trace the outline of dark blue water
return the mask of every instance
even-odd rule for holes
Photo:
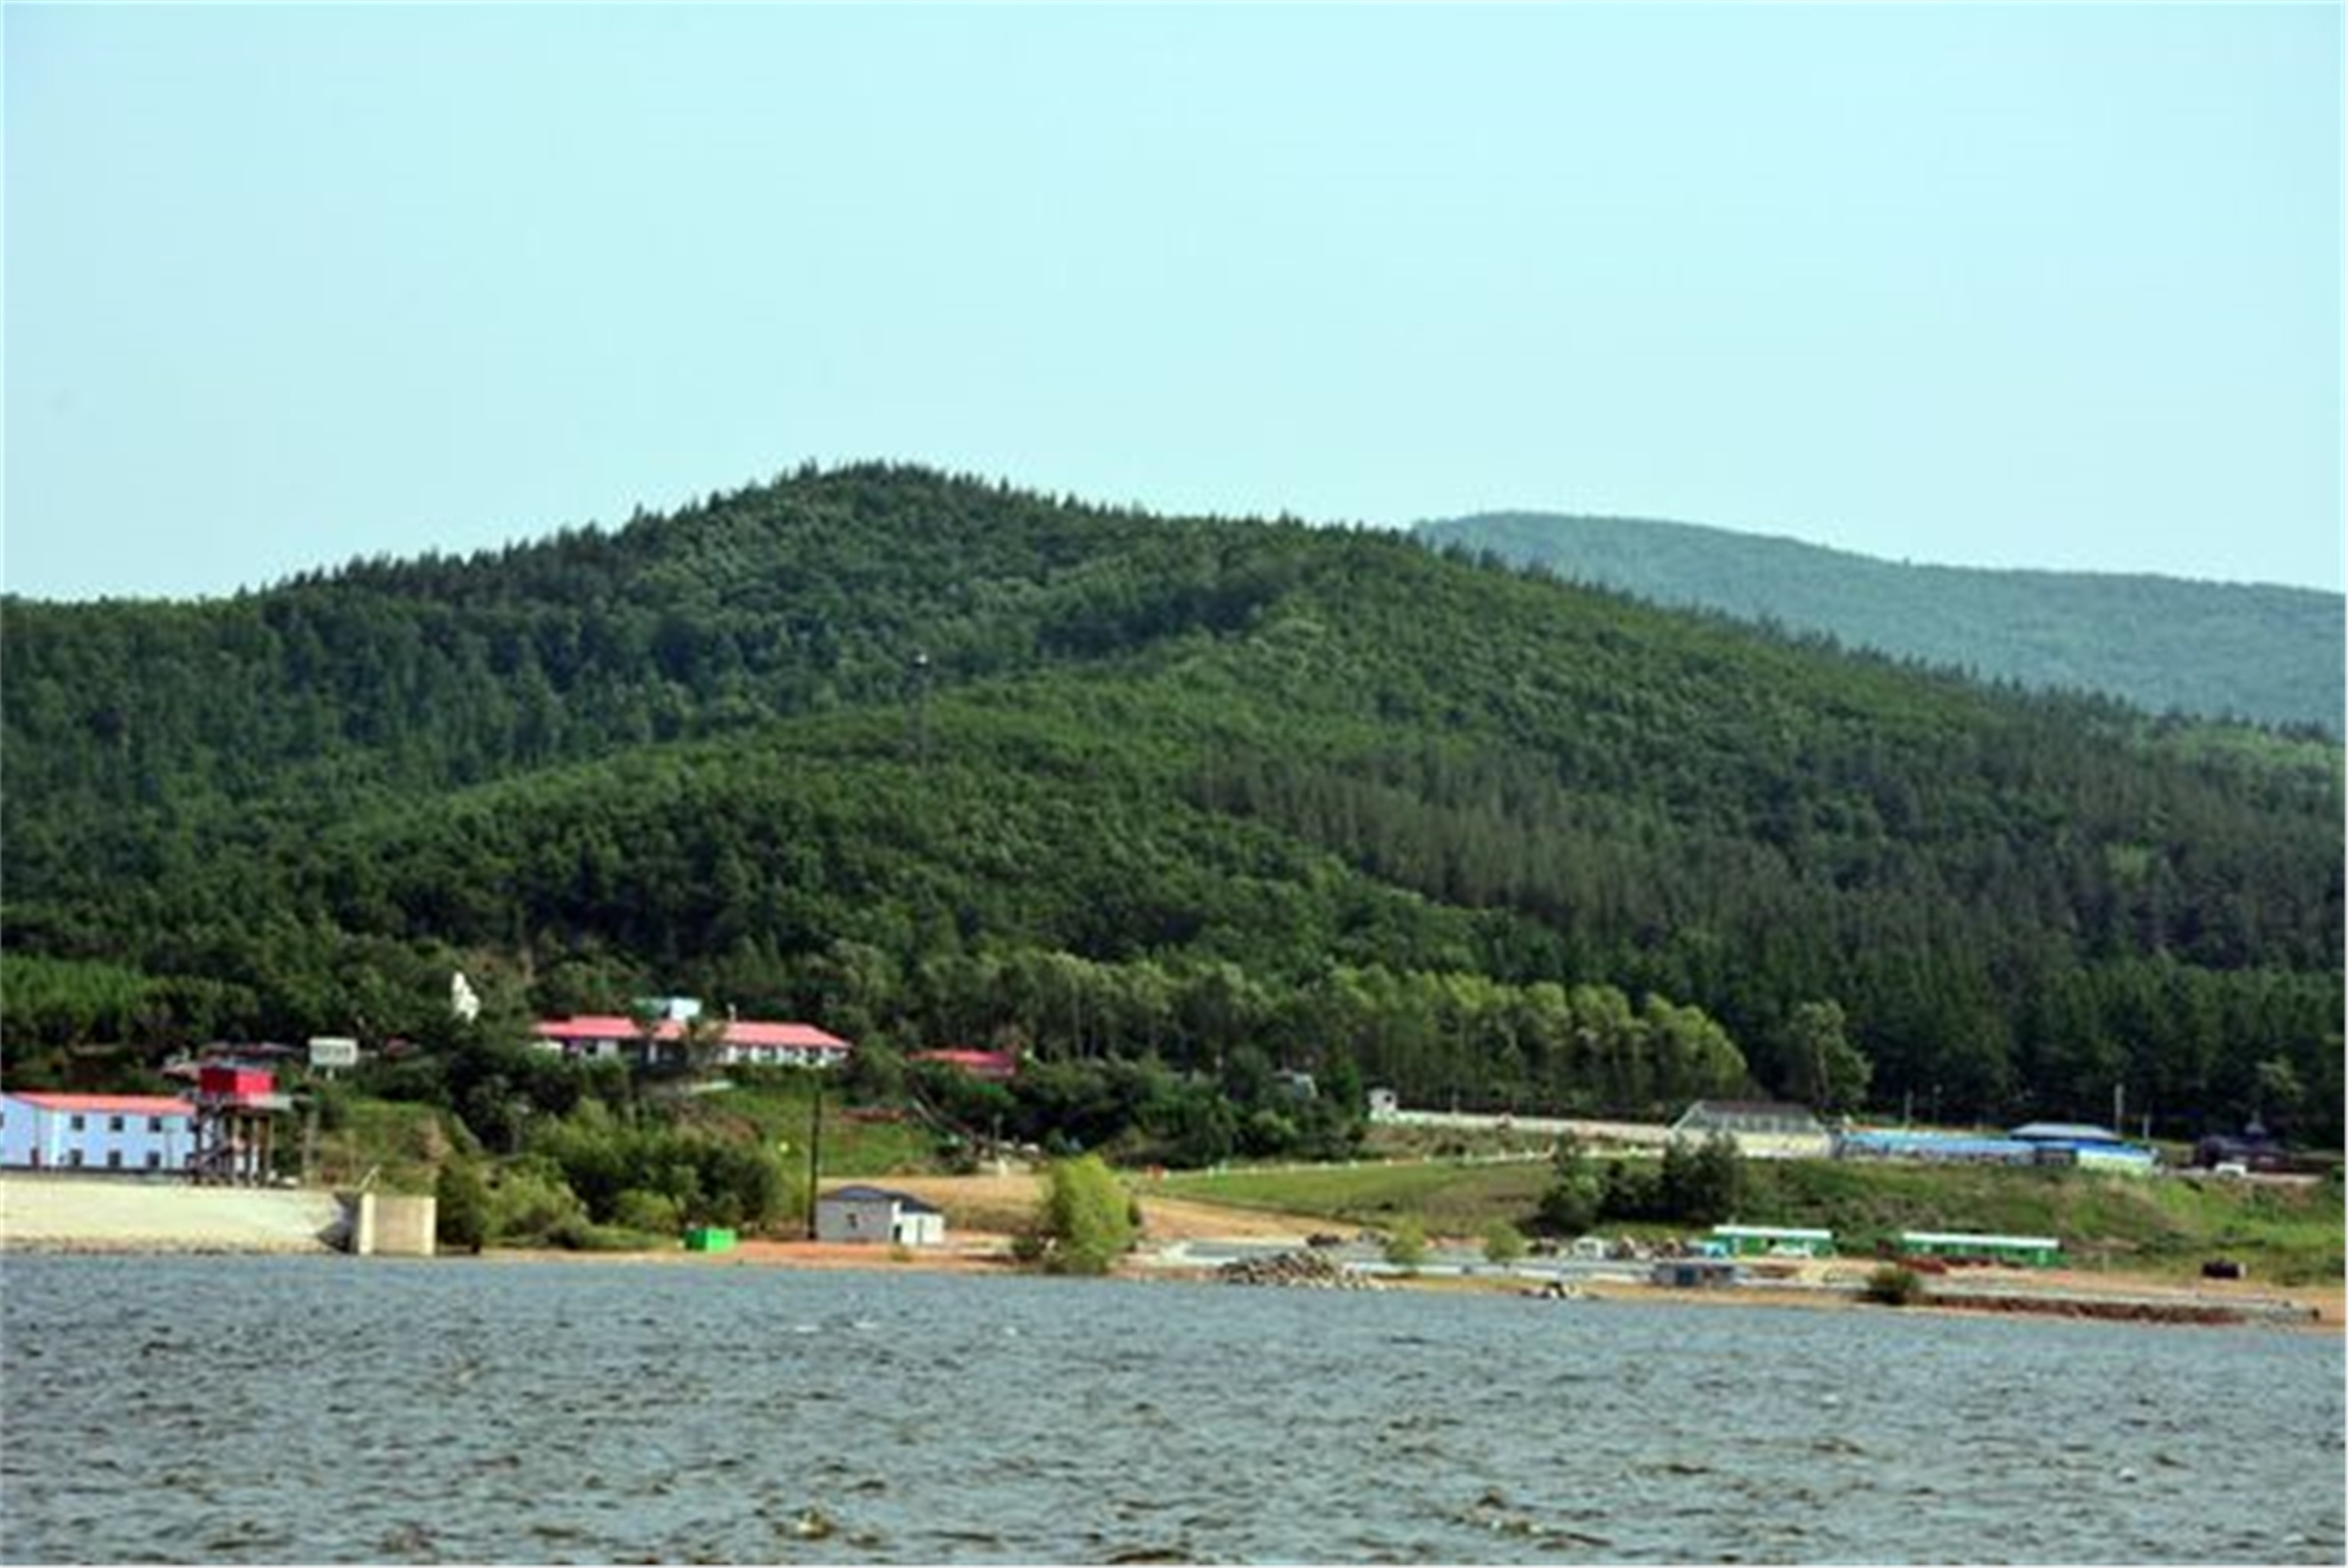
[[[1218,1562],[2340,1562],[2343,1549],[2343,1346],[2339,1339],[2279,1332],[1396,1293],[1282,1293],[1210,1286],[598,1264],[22,1257],[5,1261],[0,1345],[7,1419],[0,1453],[0,1555],[10,1561],[1004,1563]]]

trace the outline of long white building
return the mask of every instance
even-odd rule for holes
[[[538,1047],[581,1059],[617,1058],[646,1064],[684,1056],[687,1023],[675,1017],[659,1019],[649,1035],[641,1022],[623,1016],[586,1016],[538,1021],[532,1032]],[[807,1024],[727,1020],[716,1031],[711,1058],[719,1065],[835,1067],[844,1062],[853,1050],[850,1043]]]
[[[185,1173],[196,1153],[195,1108],[186,1099],[160,1096],[0,1092],[0,1169],[47,1171],[111,1171],[128,1173]]]

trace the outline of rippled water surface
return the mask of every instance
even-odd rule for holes
[[[1265,1292],[1211,1286],[583,1264],[22,1257],[5,1262],[0,1552],[8,1561],[1016,1563],[1143,1561],[1542,1563],[1629,1561],[2338,1562],[2343,1550],[2343,1349],[2339,1339],[2270,1332],[1394,1293]]]

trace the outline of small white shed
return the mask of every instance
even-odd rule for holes
[[[867,1185],[853,1185],[819,1195],[817,1207],[817,1240],[823,1243],[923,1246],[942,1244],[946,1237],[943,1212],[910,1194]]]

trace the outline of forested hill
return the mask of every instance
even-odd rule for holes
[[[1431,543],[1491,552],[1512,563],[1542,567],[1569,581],[1603,585],[1664,605],[1702,608],[2034,688],[2106,693],[2149,710],[2307,727],[2339,737],[2343,717],[2343,597],[2301,588],[2196,582],[2155,576],[1962,568],[1892,562],[1797,542],[1686,523],[1510,512],[1424,523],[1417,531]]]
[[[7,1048],[64,1038],[434,1035],[456,965],[515,1010],[610,1009],[677,992],[901,1047],[1008,1041],[1049,1057],[1152,1054],[1180,1068],[1246,1056],[1460,1104],[1661,1112],[1695,1093],[1763,1091],[1987,1117],[2103,1114],[2116,1090],[2179,1131],[2260,1111],[2336,1140],[2341,1099],[2342,785],[2333,748],[2254,730],[2153,720],[2112,703],[2013,694],[1431,552],[1404,536],[1251,521],[1159,520],[904,468],[801,471],[682,511],[469,559],[362,563],[221,602],[4,605],[0,756]]]

